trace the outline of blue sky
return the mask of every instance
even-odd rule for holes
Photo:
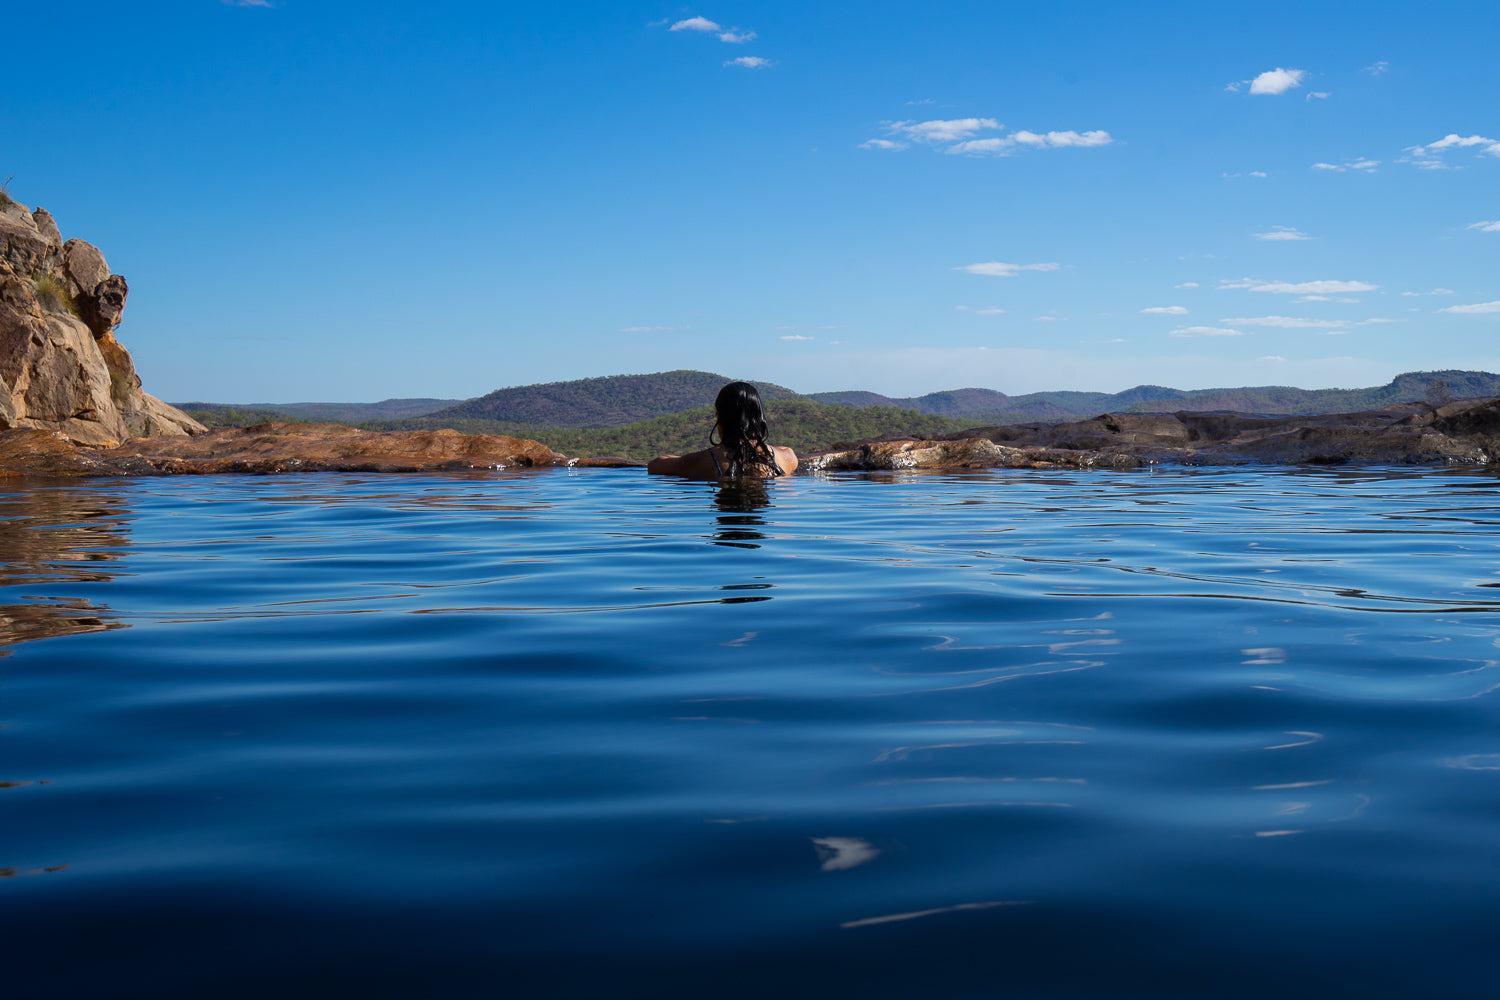
[[[132,287],[121,336],[150,390],[165,399],[257,402],[475,396],[502,386],[692,367],[814,391],[863,388],[900,396],[974,385],[1014,394],[1051,389],[1121,390],[1137,384],[1363,386],[1424,367],[1500,370],[1500,4],[1477,2],[1128,3],[612,3],[151,0],[23,6],[7,11],[9,97],[0,106],[0,174],[18,201],[51,209],[65,233],[97,244]]]

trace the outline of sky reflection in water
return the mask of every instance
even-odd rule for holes
[[[1500,684],[1494,477],[1478,472],[1177,470],[1152,472],[801,477],[730,489],[591,470],[463,477],[282,477],[11,485],[0,499],[0,811],[0,923],[20,964],[21,995],[199,996],[495,994],[663,996],[1487,996],[1492,987],[1492,911],[1500,881],[1496,688]]]

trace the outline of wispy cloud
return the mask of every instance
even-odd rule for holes
[[[1278,68],[1261,73],[1251,80],[1232,82],[1225,89],[1236,93],[1248,83],[1250,95],[1278,95],[1300,86],[1303,79],[1308,75],[1308,71],[1297,69]]]
[[[1401,295],[1407,297],[1414,297],[1428,295],[1447,295],[1456,294],[1454,290],[1445,288],[1438,287],[1428,292],[1402,292]]]
[[[1194,289],[1200,287],[1199,283],[1190,281],[1173,286],[1174,288],[1181,289]]]
[[[1176,329],[1170,332],[1169,336],[1179,338],[1210,337],[1239,336],[1245,335],[1243,331],[1231,329],[1202,326],[1191,326]]]
[[[1439,312],[1455,314],[1481,314],[1500,313],[1500,301],[1494,301],[1483,303],[1446,307],[1438,310]]]
[[[1466,228],[1486,232],[1500,232],[1500,221],[1483,221],[1468,225]]]
[[[1286,358],[1282,356],[1268,355],[1256,359],[1257,361],[1279,363],[1285,363]]]
[[[1274,226],[1270,232],[1256,233],[1252,234],[1255,238],[1265,241],[1300,241],[1316,239],[1292,227],[1282,226]]]
[[[1311,101],[1315,99],[1326,99],[1332,96],[1330,92],[1309,92],[1306,96],[1306,101]]]
[[[1144,314],[1181,315],[1187,314],[1190,311],[1184,307],[1178,306],[1161,306],[1159,307],[1150,307],[1139,310]]]
[[[1080,133],[1072,130],[1037,133],[1021,130],[1009,136],[988,138],[961,142],[947,148],[944,152],[959,155],[1008,155],[1018,146],[1033,148],[1096,147],[1113,144],[1114,140],[1107,131],[1097,130]]]
[[[1035,271],[1048,272],[1057,270],[1062,266],[1057,263],[1014,264],[998,262],[983,262],[963,266],[957,269],[971,274],[988,276],[1005,277],[1013,277],[1023,271]]]
[[[1317,320],[1274,315],[1254,318],[1222,318],[1219,322],[1232,325],[1289,328],[1332,329],[1349,326],[1349,322],[1340,320]]]
[[[1366,172],[1373,172],[1380,166],[1380,161],[1373,160],[1366,158],[1361,158],[1356,160],[1346,161],[1341,164],[1335,164],[1324,162],[1319,162],[1312,164],[1311,169],[1324,171],[1337,172],[1359,171]]]
[[[937,144],[961,141],[972,137],[980,132],[998,130],[1003,127],[995,118],[964,118],[951,120],[905,121],[884,123],[888,133],[903,135],[914,141],[929,144]]]
[[[619,329],[620,333],[667,332],[676,330],[676,327],[668,326],[634,326]]]
[[[1364,292],[1377,290],[1379,286],[1362,282],[1327,280],[1294,283],[1282,282],[1264,282],[1254,279],[1243,279],[1233,282],[1223,282],[1218,286],[1220,290],[1237,289],[1246,289],[1250,291],[1283,294],[1325,295]]]
[[[718,32],[722,30],[720,25],[706,18],[699,16],[677,21],[670,26],[669,31],[675,32],[680,31],[689,31],[706,33],[711,32]]]
[[[770,60],[756,56],[745,56],[725,61],[723,65],[727,67],[734,66],[753,69],[768,68],[771,64]]]
[[[753,41],[758,37],[756,32],[752,31],[742,31],[738,29],[730,29],[732,30],[721,32],[718,37],[721,41],[732,44],[743,44]]]
[[[1387,61],[1382,60],[1376,62],[1369,66],[1365,67],[1362,71],[1371,75],[1376,76],[1380,75],[1388,71],[1389,65]]]
[[[1043,133],[1021,130],[1005,135],[978,137],[983,133],[1000,131],[1005,127],[995,118],[972,117],[968,118],[919,121],[910,120],[885,122],[881,125],[892,139],[873,139],[861,144],[860,148],[887,150],[904,149],[912,142],[937,147],[947,154],[977,156],[1010,156],[1019,148],[1099,147],[1112,144],[1115,140],[1107,131],[1051,131]]]
[[[795,334],[783,335],[778,339],[785,341],[812,341],[814,338],[807,336]]]
[[[964,305],[954,306],[955,311],[969,312],[978,315],[997,315],[1006,313],[1006,309],[994,307],[977,308]]]
[[[1500,157],[1500,141],[1478,135],[1462,137],[1455,133],[1451,133],[1436,142],[1406,148],[1407,156],[1402,158],[1404,162],[1409,162],[1422,169],[1449,169],[1449,165],[1443,156],[1451,149],[1472,149],[1477,153]]]
[[[222,0],[223,4],[228,6],[252,8],[264,8],[268,9],[275,8],[277,4],[268,0]]]

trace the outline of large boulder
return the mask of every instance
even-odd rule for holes
[[[61,433],[76,445],[111,447],[137,436],[162,437],[199,434],[207,429],[183,413],[144,392],[129,352],[112,336],[125,308],[129,290],[124,277],[111,274],[100,250],[77,238],[63,242],[54,218],[42,208],[31,212],[17,202],[0,200],[0,430],[20,427]]]

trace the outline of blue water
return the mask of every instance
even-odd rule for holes
[[[1495,997],[1500,979],[1500,514],[1494,475],[1479,471],[1184,470],[801,477],[735,490],[611,469],[428,476],[215,477],[0,486],[0,930],[7,997],[805,997],[810,998]]]

